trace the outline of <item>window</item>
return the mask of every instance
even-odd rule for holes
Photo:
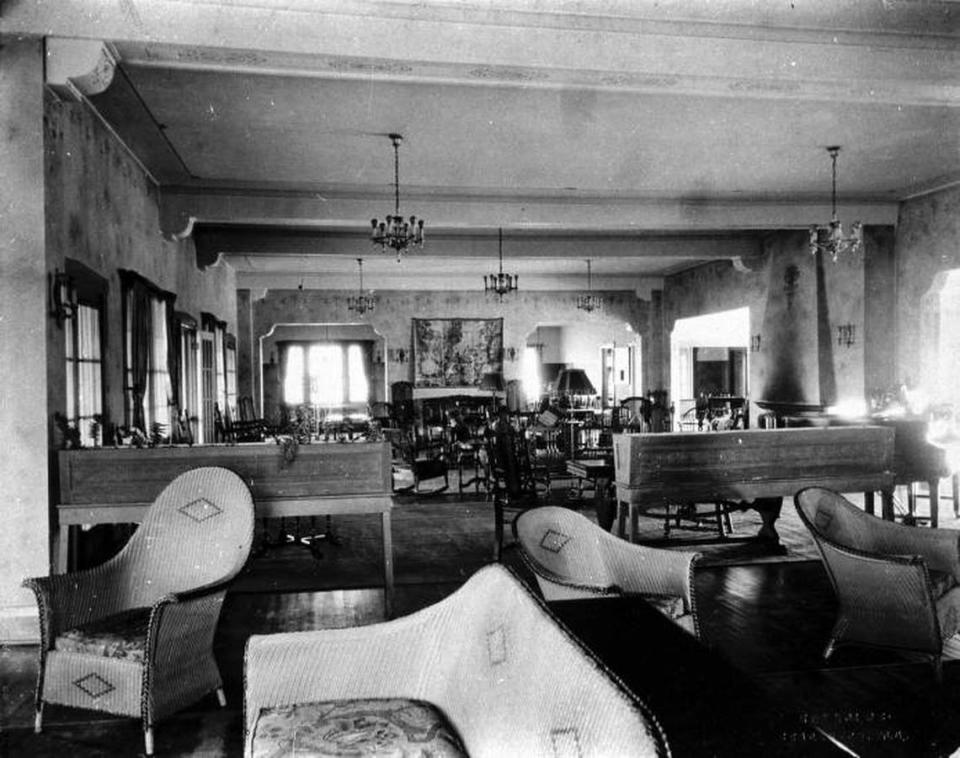
[[[201,442],[207,443],[223,441],[230,418],[228,363],[232,362],[235,381],[235,346],[235,342],[226,332],[226,322],[219,320],[211,313],[201,313],[201,416],[200,420],[201,434]],[[236,391],[234,382],[234,396]]]
[[[175,394],[169,359],[171,354],[169,325],[173,320],[174,295],[163,291],[133,272],[120,271],[124,300],[125,396],[127,425],[139,429],[150,437],[156,430],[162,438],[169,438],[175,420],[170,410],[178,405],[179,383]]]
[[[198,362],[199,342],[197,334],[197,322],[188,314],[177,312],[176,317],[176,326],[179,342],[179,350],[177,360],[179,377],[172,377],[175,385],[179,386],[179,402],[178,406],[179,424],[173,442],[192,443],[198,440],[200,431],[198,427],[199,415],[199,367]]]
[[[225,341],[225,412],[231,420],[238,420],[237,403],[237,371],[236,348],[236,338],[232,334],[227,334]]]
[[[369,399],[369,367],[372,351],[370,343],[329,342],[325,343],[286,343],[281,345],[283,370],[283,392],[284,402],[289,405],[299,405],[304,403],[327,408],[340,408],[346,406],[365,407]]]
[[[81,446],[94,446],[101,443],[105,420],[103,416],[103,332],[102,325],[107,287],[107,281],[80,263],[67,259],[65,274],[57,278],[58,295],[68,315],[64,322],[65,370],[66,378],[65,413],[68,425],[77,430]]]

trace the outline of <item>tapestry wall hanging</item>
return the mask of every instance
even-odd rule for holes
[[[491,372],[502,373],[503,349],[502,335],[503,318],[490,319],[413,319],[414,365],[415,385],[419,387],[474,387],[479,385],[483,374]]]

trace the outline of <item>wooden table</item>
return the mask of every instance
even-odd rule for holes
[[[771,499],[791,497],[803,487],[820,486],[842,492],[864,492],[867,512],[874,513],[874,492],[883,493],[883,518],[893,519],[892,495],[894,484],[894,430],[877,426],[840,427],[726,431],[722,432],[614,435],[614,459],[620,535],[624,533],[624,519],[629,514],[629,540],[636,540],[639,513],[649,508],[678,503],[732,501],[769,503]],[[774,524],[780,508],[757,508],[764,521],[760,536],[775,542],[778,538]]]
[[[65,572],[69,566],[70,546],[80,525],[139,523],[159,492],[180,473],[200,466],[220,466],[236,472],[250,487],[258,518],[378,514],[381,518],[385,608],[388,618],[393,614],[393,577],[391,511],[393,506],[390,446],[386,442],[299,445],[292,460],[284,460],[280,446],[270,443],[184,447],[85,449],[59,452],[60,493],[53,539],[54,573]]]
[[[613,496],[614,465],[612,459],[601,458],[587,459],[575,459],[567,461],[567,472],[579,479],[589,481],[593,486],[595,494],[595,507],[598,523],[605,531],[610,531],[617,515]]]
[[[852,754],[839,749],[831,739],[784,703],[773,702],[749,677],[681,628],[639,597],[607,597],[551,602],[548,607],[597,658],[649,706],[664,729],[673,755],[715,757],[765,755],[795,758],[814,756],[842,756]]]

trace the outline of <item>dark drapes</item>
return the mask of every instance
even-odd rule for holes
[[[173,304],[177,295],[160,289],[150,281],[133,271],[120,270],[119,274],[123,290],[124,303],[125,333],[128,337],[126,347],[128,351],[126,363],[130,370],[131,416],[130,425],[145,431],[145,409],[144,404],[153,330],[151,307],[151,301],[155,298],[160,298],[165,302],[168,321],[173,313]],[[176,384],[171,392],[178,393]]]

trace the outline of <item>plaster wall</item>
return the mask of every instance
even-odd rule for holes
[[[569,342],[572,352],[568,360],[585,369],[599,391],[601,375],[600,347],[604,344],[622,343],[626,334],[643,335],[649,331],[649,302],[637,299],[633,292],[604,292],[604,309],[588,313],[576,310],[574,293],[543,291],[507,295],[500,301],[481,292],[453,291],[429,291],[415,292],[383,290],[377,292],[378,302],[375,310],[362,318],[385,340],[384,381],[375,385],[388,387],[395,381],[413,381],[412,344],[412,318],[503,318],[504,376],[506,381],[519,378],[521,354],[529,336],[538,324],[564,327],[564,345]],[[252,302],[251,352],[258,356],[260,338],[268,334],[276,324],[309,323],[349,323],[359,321],[347,309],[347,298],[351,292],[316,290],[272,290],[263,298]],[[252,396],[260,397],[259,377],[255,375]],[[405,350],[405,362],[393,360],[397,349]],[[263,362],[269,362],[269,356],[262,356]]]
[[[750,400],[763,399],[763,393],[785,375],[796,379],[796,402],[821,403],[864,402],[866,387],[882,369],[882,360],[875,360],[870,364],[874,369],[869,380],[865,372],[865,334],[869,334],[872,346],[881,342],[880,332],[887,330],[884,308],[875,303],[865,312],[865,294],[868,290],[879,299],[890,289],[889,259],[892,242],[891,230],[885,226],[865,229],[866,252],[861,259],[819,260],[809,253],[807,232],[785,230],[766,235],[762,255],[750,270],[740,270],[726,262],[711,263],[666,278],[663,299],[663,383],[670,387],[670,334],[677,319],[747,306],[750,310],[750,334],[759,338],[759,349],[749,352]],[[850,345],[838,341],[838,326],[852,325],[854,338]],[[760,409],[751,408],[752,419]],[[865,324],[868,311],[872,322]]]
[[[0,460],[0,479],[3,483],[0,537],[0,643],[33,641],[38,637],[37,612],[32,594],[19,587],[23,577],[47,574],[49,569],[49,480],[47,466],[46,388],[47,384],[46,331],[51,327],[46,315],[46,270],[43,213],[43,53],[41,41],[4,39],[0,49],[0,113],[0,239],[0,380],[4,389],[0,395],[0,433],[5,445]]]
[[[960,186],[904,202],[900,209],[895,243],[896,309],[896,381],[923,388],[926,374],[937,361],[936,331],[931,323],[924,324],[925,302],[928,314],[936,303],[936,288],[943,284],[945,272],[960,268]]]
[[[157,185],[125,148],[101,123],[84,103],[60,101],[48,93],[45,105],[45,171],[47,192],[46,223],[49,266],[63,270],[66,257],[78,260],[108,281],[105,375],[106,414],[110,422],[124,423],[123,376],[122,292],[118,269],[132,269],[162,289],[176,293],[175,309],[186,312],[199,320],[201,311],[210,312],[228,323],[228,331],[235,330],[237,310],[234,271],[223,263],[201,270],[197,268],[193,239],[169,241],[161,235]],[[65,407],[64,342],[62,329],[52,329],[48,346],[50,395],[48,418]]]
[[[768,255],[753,270],[737,270],[730,261],[713,262],[670,276],[665,280],[662,298],[662,347],[659,366],[659,384],[665,388],[671,387],[671,334],[678,319],[686,318],[746,307],[750,308],[750,335],[759,334],[766,301]],[[761,374],[756,352],[749,356],[750,369],[749,384],[752,393]]]

